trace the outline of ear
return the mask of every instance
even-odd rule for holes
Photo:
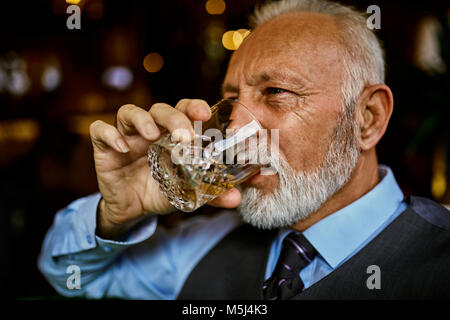
[[[393,110],[393,96],[389,87],[384,84],[377,84],[364,89],[358,100],[356,114],[358,124],[360,129],[359,134],[359,140],[361,151],[366,151],[375,147],[384,134]]]

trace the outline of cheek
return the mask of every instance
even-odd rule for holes
[[[279,132],[279,145],[281,153],[292,167],[296,170],[309,172],[317,168],[322,162],[328,150],[331,140],[333,129],[323,123],[317,123],[313,125],[302,123],[296,119],[289,121],[285,121]]]

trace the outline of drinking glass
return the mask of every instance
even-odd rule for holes
[[[171,134],[166,134],[149,147],[148,160],[153,178],[157,181],[162,192],[173,206],[184,212],[191,212],[222,194],[229,189],[243,182],[259,172],[267,163],[263,163],[264,159],[261,152],[267,148],[266,140],[262,138],[262,127],[252,113],[243,105],[235,100],[223,99],[211,107],[211,119],[205,122],[194,121],[194,139],[188,142],[173,141]]]

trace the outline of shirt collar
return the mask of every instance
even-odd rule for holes
[[[353,252],[394,213],[404,198],[402,191],[398,185],[390,168],[380,165],[379,170],[381,180],[375,187],[362,197],[345,207],[321,220],[303,232],[305,236],[329,265],[334,269],[339,265]],[[288,232],[285,229],[282,237],[286,236]]]

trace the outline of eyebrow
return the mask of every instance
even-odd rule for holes
[[[222,95],[223,96],[225,92],[234,93],[239,93],[239,88],[236,86],[229,83],[223,83],[221,91]]]
[[[277,81],[299,90],[306,88],[312,82],[307,79],[303,77],[298,76],[292,72],[282,72],[274,71],[269,73],[267,72],[263,72],[252,76],[247,80],[247,84],[251,86],[256,86],[263,83],[271,81]],[[222,88],[222,95],[226,92],[239,93],[239,87],[236,86],[230,83],[223,83]]]

